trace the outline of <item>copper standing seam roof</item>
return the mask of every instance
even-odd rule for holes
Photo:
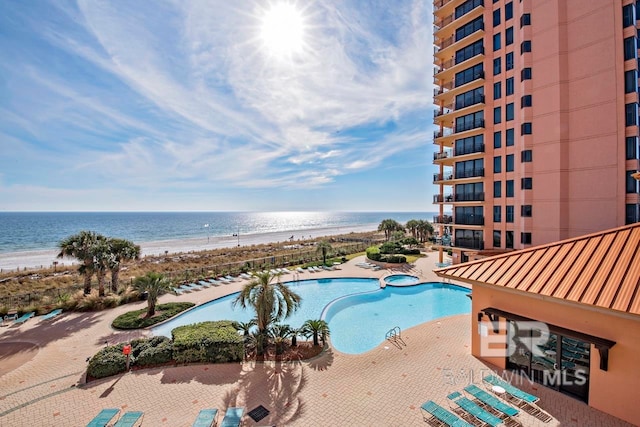
[[[434,270],[437,275],[441,277],[473,284],[480,283],[508,288],[632,314],[640,315],[640,222],[626,226],[552,243],[516,251],[483,259]]]

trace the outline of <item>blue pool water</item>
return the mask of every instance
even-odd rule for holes
[[[415,276],[403,274],[394,274],[396,275],[391,275],[384,278],[385,283],[389,285],[407,285],[416,284],[419,282],[419,278]]]
[[[343,278],[339,279],[317,279],[294,282],[287,282],[288,286],[302,297],[302,303],[299,309],[288,318],[280,322],[297,328],[302,326],[305,321],[311,319],[319,319],[323,310],[331,301],[346,295],[372,291],[380,288],[379,280],[366,278]],[[232,303],[239,294],[235,293],[231,295],[211,301],[196,308],[152,329],[153,334],[171,337],[171,330],[179,326],[213,320],[230,320],[247,322],[256,316],[251,309],[244,310],[240,307],[232,307]]]
[[[467,295],[469,290],[458,286],[439,283],[427,283],[413,286],[396,287],[390,286],[373,292],[341,298],[330,305],[324,313],[324,319],[328,322],[331,333],[331,342],[334,348],[344,353],[359,354],[373,349],[384,341],[386,332],[397,325],[403,330],[441,317],[459,314],[469,313],[471,309],[471,302]]]
[[[440,317],[471,312],[471,302],[466,296],[469,290],[456,286],[439,283],[431,283],[399,287],[389,286],[380,290],[378,279],[347,278],[317,279],[286,283],[303,298],[300,309],[289,318],[281,322],[299,328],[306,320],[323,318],[328,322],[331,333],[331,343],[336,350],[350,354],[359,354],[370,350],[381,344],[385,339],[385,333],[394,326],[405,329]],[[230,320],[246,322],[255,316],[253,311],[231,306],[237,293],[204,304],[152,329],[153,334],[171,337],[171,331],[178,326],[212,320]]]

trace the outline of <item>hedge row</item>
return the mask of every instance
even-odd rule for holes
[[[402,255],[390,254],[383,254],[378,247],[370,247],[366,249],[367,258],[368,258],[374,261],[389,263],[406,263],[406,257]]]
[[[144,317],[147,310],[146,308],[125,313],[117,317],[112,323],[112,327],[119,329],[138,329],[148,327],[154,325],[170,318],[196,305],[190,302],[176,302],[174,303],[170,303],[160,304],[156,306],[156,315],[150,318]]]

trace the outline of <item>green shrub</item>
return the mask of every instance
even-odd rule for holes
[[[135,366],[142,367],[147,366],[151,366],[168,363],[172,360],[173,345],[169,338],[163,336],[160,336],[149,339],[140,339],[131,341],[132,349],[132,355],[135,361]]]
[[[160,304],[156,306],[156,315],[150,318],[146,318],[145,315],[147,311],[147,308],[128,312],[117,317],[112,323],[112,327],[119,329],[136,329],[148,327],[154,325],[170,318],[194,306],[196,304],[189,302],[178,302],[172,303]]]
[[[114,346],[109,346],[102,349],[91,358],[88,365],[87,374],[91,377],[98,379],[118,374],[126,371],[126,356],[122,352],[123,344],[119,344]]]
[[[377,246],[372,246],[366,249],[366,255],[368,259],[372,260],[377,261],[381,259],[381,255],[380,250]]]
[[[178,363],[208,362],[213,363],[223,363],[243,360],[244,352],[243,340],[230,321],[210,321],[189,325],[181,326],[172,330],[173,346],[173,359]]]
[[[382,262],[391,263],[405,263],[406,261],[406,257],[402,255],[384,255],[381,260]]]

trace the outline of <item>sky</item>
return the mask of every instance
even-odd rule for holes
[[[432,175],[433,131],[433,49],[431,4],[422,0],[290,0],[86,1],[0,1],[0,210],[11,211],[310,211],[434,211]]]

